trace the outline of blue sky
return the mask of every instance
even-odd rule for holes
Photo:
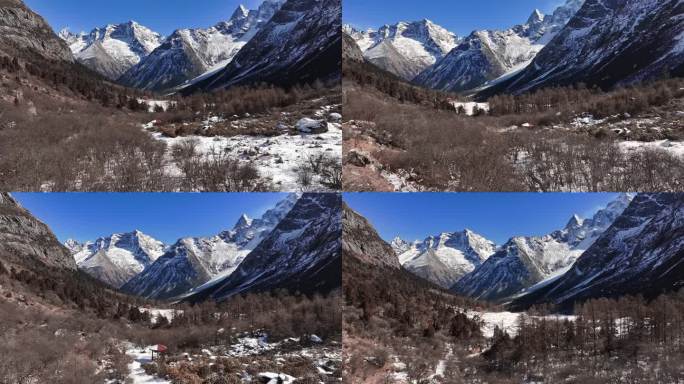
[[[573,214],[588,217],[617,197],[617,194],[603,193],[545,193],[541,194],[533,193],[344,193],[344,200],[350,207],[365,216],[375,227],[383,238],[389,241],[398,235],[408,242],[444,232],[458,231],[468,228],[482,235],[500,245],[513,236],[526,235],[543,235],[564,227]]]
[[[343,0],[343,18],[344,22],[363,29],[371,28],[376,29],[385,24],[393,24],[399,21],[412,21],[426,18],[444,27],[460,36],[466,36],[474,30],[485,29],[501,29],[525,22],[535,8],[539,9],[544,13],[551,13],[555,8],[563,3],[561,0],[478,0],[474,1],[438,0],[419,1],[411,0]]]
[[[70,238],[81,241],[92,240],[115,233],[128,232],[137,229],[166,243],[172,243],[181,237],[194,236],[212,236],[223,230],[231,229],[243,212],[252,217],[258,217],[287,195],[280,193],[82,193],[14,193],[13,196],[26,208],[42,221],[48,224],[62,242]]]
[[[73,32],[88,31],[112,23],[118,23],[134,20],[163,35],[168,35],[176,29],[195,27],[210,27],[222,20],[228,20],[239,4],[243,4],[250,9],[256,8],[263,1],[259,0],[199,0],[195,1],[183,0],[127,0],[105,1],[81,0],[24,0],[27,5],[44,17],[56,31],[68,26]]]

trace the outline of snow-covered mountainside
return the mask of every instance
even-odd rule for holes
[[[137,230],[129,233],[122,233],[100,238],[94,241],[89,241],[82,244],[72,239],[65,241],[65,246],[70,250],[79,269],[112,287],[119,288],[150,265],[164,253],[166,247],[163,243]]]
[[[392,246],[399,257],[399,261],[405,269],[414,274],[445,288],[450,288],[463,276],[478,267],[495,252],[496,248],[495,244],[476,233],[469,230],[459,232],[445,233],[428,237],[421,242],[408,243],[398,238],[392,242]]]
[[[641,194],[635,197],[631,204],[595,242],[582,255],[566,273],[547,285],[515,300],[512,305],[523,308],[536,303],[551,303],[566,309],[572,308],[573,302],[599,297],[616,297],[628,294],[640,294],[649,297],[684,287],[684,194]]]
[[[202,301],[209,298],[219,301],[239,293],[272,291],[279,289],[287,289],[294,292],[311,293],[326,293],[341,286],[341,259],[342,199],[340,194],[329,193],[303,194],[291,210],[268,236],[251,252],[232,274],[222,280],[198,290],[185,299],[192,302]]]
[[[453,33],[427,19],[411,22],[400,22],[393,25],[385,25],[377,30],[359,31],[345,24],[343,30],[354,39],[368,61],[385,70],[410,81],[423,70],[432,65],[453,49],[459,42],[459,38]]]
[[[472,272],[462,277],[451,289],[457,293],[488,301],[502,301],[526,289],[532,290],[565,272],[622,213],[631,201],[631,196],[623,194],[589,219],[584,220],[574,215],[563,229],[541,237],[514,237],[501,247],[490,257]]]
[[[36,56],[46,59],[73,62],[74,58],[66,43],[59,38],[44,19],[29,8],[20,0],[1,0],[0,5],[0,55],[28,59],[32,59]]]
[[[163,41],[159,47],[124,74],[119,80],[123,84],[143,89],[154,90],[166,90],[190,82],[194,79],[207,77],[225,67],[271,18],[278,11],[285,0],[266,0],[255,10],[247,10],[242,4],[238,7],[228,21],[223,21],[208,29],[180,29],[175,31]]]
[[[183,93],[190,93],[200,90],[208,91],[226,88],[230,86],[251,84],[264,82],[284,86],[303,83],[312,83],[317,80],[336,80],[341,78],[341,0],[287,0],[280,9],[238,53],[225,69],[184,89]]]
[[[342,248],[345,255],[352,256],[367,264],[396,269],[400,269],[401,266],[392,246],[383,241],[377,232],[367,219],[351,209],[345,204],[343,208],[343,236]]]
[[[49,227],[34,217],[30,212],[25,209],[8,193],[0,193],[0,263],[5,270],[9,270],[13,266],[17,265],[22,269],[34,269],[47,266],[54,268],[76,270],[76,264],[67,249],[61,245]]]
[[[535,58],[532,64],[516,75],[484,93],[519,93],[547,86],[566,85],[580,82],[605,87],[631,83],[660,76],[664,72],[679,76],[684,75],[684,3],[680,0],[586,0],[585,4],[557,35]]]
[[[192,237],[180,239],[150,266],[122,286],[122,290],[143,297],[158,299],[166,299],[182,295],[202,285],[209,285],[233,273],[249,253],[259,245],[291,210],[298,200],[298,194],[290,194],[273,208],[264,213],[261,218],[251,219],[245,215],[241,216],[232,229],[211,237]]]
[[[506,30],[485,30],[475,31],[465,39],[454,49],[443,58],[416,77],[414,81],[418,84],[435,89],[458,92],[474,89],[499,78],[520,70],[529,64],[542,48],[553,39],[577,11],[581,6],[584,0],[567,0],[565,4],[556,9],[552,15],[544,15],[536,9],[530,16],[525,24],[518,25]]]
[[[66,29],[61,30],[59,35],[69,46],[76,60],[93,70],[112,80],[117,80],[120,76],[159,46],[162,40],[162,36],[146,27],[139,24],[134,21],[119,24],[110,24],[100,28],[96,28],[87,34],[83,32],[75,34]]]

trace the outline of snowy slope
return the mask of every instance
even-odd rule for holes
[[[469,230],[459,232],[445,233],[428,237],[421,242],[416,242],[409,244],[400,239],[396,239],[391,243],[403,267],[410,272],[445,288],[450,288],[464,275],[471,272],[495,252],[495,244],[476,233]]]
[[[137,230],[129,233],[114,234],[81,244],[72,239],[65,241],[65,246],[70,250],[79,269],[105,283],[116,288],[120,287],[151,264],[165,252],[165,244]]]
[[[523,308],[536,303],[549,302],[558,305],[562,308],[571,308],[574,302],[599,297],[615,297],[627,294],[641,294],[647,297],[653,297],[661,293],[676,290],[684,286],[684,194],[664,194],[639,194],[633,201],[613,223],[582,255],[567,272],[549,284],[514,300],[513,306]]]
[[[180,85],[187,85],[205,78],[225,67],[236,55],[257,33],[272,17],[280,8],[285,0],[266,0],[255,10],[247,10],[242,4],[236,9],[229,20],[223,21],[208,29],[179,29],[166,38],[157,49],[139,63],[124,74],[119,80],[123,84],[139,88],[153,90],[167,90]]]
[[[461,92],[477,88],[488,82],[493,82],[499,78],[507,76],[525,66],[535,57],[548,42],[552,40],[555,36],[581,6],[582,0],[567,0],[565,4],[556,9],[553,14],[547,16],[536,10],[531,15],[525,24],[518,25],[506,30],[485,30],[475,31],[464,40],[446,56],[417,76],[414,81],[418,84],[431,88],[449,91]]]
[[[569,268],[586,249],[604,232],[629,204],[632,197],[625,194],[620,196],[605,208],[599,211],[591,218],[584,220],[574,215],[563,229],[541,237],[515,237],[511,239],[471,273],[465,275],[452,288],[455,292],[476,298],[491,301],[501,301],[547,279],[552,279]]]
[[[679,0],[611,0],[586,0],[585,4],[558,34],[535,58],[531,65],[514,77],[484,92],[483,96],[495,93],[519,93],[547,86],[565,85],[581,82],[607,87],[655,78],[666,72],[680,76],[684,74],[684,46],[683,42],[684,14],[684,4]]]
[[[67,28],[60,31],[59,36],[67,42],[77,61],[110,79],[115,80],[149,54],[161,44],[162,39],[161,35],[133,21],[120,24],[110,24],[100,28],[96,28],[87,34],[83,32],[77,34],[71,33]]]
[[[230,276],[186,298],[190,302],[202,301],[210,298],[218,301],[239,293],[271,291],[278,289],[287,289],[304,293],[325,293],[341,286],[341,250],[342,208],[341,195],[331,193],[303,194],[291,210],[265,239],[253,250]]]
[[[395,74],[407,80],[411,80],[422,71],[440,59],[455,47],[460,39],[453,33],[427,19],[418,21],[412,22],[400,22],[393,25],[386,25],[375,31],[358,31],[347,25],[344,26],[344,31],[354,38],[367,60],[383,69]]]
[[[159,299],[166,299],[178,296],[212,280],[230,275],[236,269],[249,253],[261,243],[289,212],[298,200],[298,194],[290,194],[258,219],[251,219],[245,215],[241,216],[232,229],[211,237],[192,237],[180,239],[150,266],[123,286],[122,290],[143,297]]]
[[[244,85],[264,82],[284,86],[305,83],[311,83],[317,80],[330,80],[339,79],[341,75],[341,0],[287,0],[278,11],[240,51],[224,69],[215,74],[184,89],[183,93],[223,89],[235,85]]]

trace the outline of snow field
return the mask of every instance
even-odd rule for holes
[[[339,162],[341,168],[342,150],[342,132],[340,123],[327,123],[328,132],[317,134],[310,134],[306,133],[292,134],[285,132],[281,136],[271,137],[260,137],[241,135],[230,137],[189,136],[172,138],[166,137],[161,132],[152,132],[152,137],[167,144],[168,156],[170,160],[173,146],[187,140],[195,140],[198,144],[198,151],[208,157],[217,152],[226,153],[244,163],[254,165],[262,178],[270,180],[276,190],[299,190],[303,188],[298,181],[298,172],[302,165],[308,162],[309,157],[321,155],[329,156]],[[180,175],[182,171],[174,164],[167,171],[173,175]],[[327,189],[314,178],[313,183],[310,188],[316,190]],[[142,127],[148,129],[154,126],[154,122],[150,122]]]

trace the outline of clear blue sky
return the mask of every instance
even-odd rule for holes
[[[112,23],[118,23],[134,20],[163,35],[167,36],[176,29],[183,28],[199,27],[206,28],[230,17],[239,4],[243,4],[250,9],[256,9],[262,0],[199,0],[195,1],[185,0],[123,0],[105,1],[83,0],[24,0],[27,5],[44,17],[57,32],[67,26],[74,32],[87,31]]]
[[[48,224],[62,242],[70,238],[81,241],[92,240],[115,233],[128,232],[137,229],[170,245],[181,237],[196,236],[213,236],[224,230],[231,229],[243,212],[252,217],[258,217],[287,195],[280,193],[88,193],[14,193],[13,196],[26,208],[42,221]]]
[[[482,235],[500,245],[513,236],[544,235],[565,226],[574,213],[586,218],[616,198],[618,194],[600,193],[545,193],[541,194],[531,193],[344,193],[344,200],[350,207],[365,216],[375,227],[383,238],[389,241],[397,235],[408,241],[421,240],[428,236],[446,232],[459,231],[468,228]]]
[[[459,0],[429,0],[425,1],[407,0],[343,0],[343,22],[364,29],[371,28],[375,29],[386,24],[393,24],[399,21],[414,21],[426,18],[461,36],[466,36],[474,30],[487,29],[501,29],[525,22],[535,8],[539,9],[544,13],[551,13],[558,6],[565,2],[561,0],[477,0],[473,1]]]

